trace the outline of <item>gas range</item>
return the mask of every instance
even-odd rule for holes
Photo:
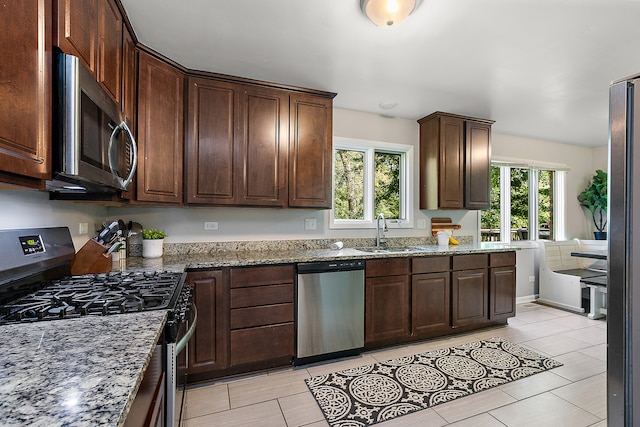
[[[164,426],[173,426],[175,420],[180,420],[185,386],[184,375],[178,373],[177,356],[187,348],[189,339],[193,335],[197,321],[197,312],[193,301],[191,288],[185,284],[186,273],[149,271],[126,271],[72,276],[70,267],[76,253],[68,228],[63,227],[32,229],[0,230],[0,326],[24,322],[54,321],[60,319],[71,319],[89,316],[123,315],[129,313],[156,310],[167,310],[167,316],[162,336],[158,343],[162,348],[163,369],[166,380],[164,384],[165,412],[162,418]]]
[[[181,301],[180,292],[184,279],[184,273],[147,271],[141,272],[131,272],[126,271],[76,276],[70,276],[55,280],[45,281],[39,284],[41,288],[22,297],[0,306],[0,324],[15,322],[51,320],[78,317],[89,315],[105,315],[164,309],[172,309],[175,316],[185,315],[178,306]]]

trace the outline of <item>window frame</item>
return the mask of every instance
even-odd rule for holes
[[[375,152],[401,154],[400,183],[400,212],[404,214],[404,219],[386,219],[388,228],[414,228],[413,213],[414,204],[413,183],[414,145],[367,140],[334,137],[332,153],[332,199],[329,229],[365,229],[376,228],[376,216],[374,211],[375,195]],[[361,151],[365,153],[364,175],[364,219],[360,220],[348,219],[336,219],[334,215],[335,191],[335,163],[337,150],[348,150]]]
[[[552,171],[554,175],[553,184],[553,211],[554,225],[553,229],[554,235],[549,237],[554,240],[566,240],[565,210],[566,204],[565,190],[566,186],[566,173],[567,169],[565,165],[537,164],[530,164],[521,162],[503,161],[491,161],[491,167],[500,167],[500,240],[486,243],[504,243],[509,244],[522,241],[511,239],[511,168],[529,169],[529,230],[538,230],[538,176],[540,170]],[[523,241],[539,241],[538,233],[529,233],[529,239]],[[481,215],[479,220],[480,230],[482,227]]]

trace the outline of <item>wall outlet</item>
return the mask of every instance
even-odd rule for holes
[[[529,276],[529,281],[530,283],[534,283],[535,281],[535,276]]]
[[[212,221],[205,221],[204,224],[204,229],[207,230],[218,230],[219,228],[218,222]]]
[[[305,230],[316,230],[316,219],[314,218],[309,218],[305,219]]]
[[[420,229],[426,229],[426,219],[418,219],[417,222],[417,228]]]
[[[88,223],[79,223],[79,234],[81,235],[88,234]]]

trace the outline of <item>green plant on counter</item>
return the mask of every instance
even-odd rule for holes
[[[586,208],[591,212],[594,225],[599,232],[603,232],[607,222],[606,215],[608,194],[607,181],[607,173],[599,169],[598,169],[592,179],[587,186],[585,190],[578,195],[578,200],[582,206]]]
[[[156,229],[145,229],[142,231],[142,235],[143,239],[148,240],[154,240],[163,239],[168,236],[167,235],[164,231]]]

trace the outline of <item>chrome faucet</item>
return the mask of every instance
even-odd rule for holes
[[[386,221],[384,217],[383,213],[379,213],[377,217],[377,228],[376,243],[376,247],[381,247],[379,246],[384,245],[388,242],[384,234],[388,229]],[[381,219],[383,223],[383,227],[381,227]]]

